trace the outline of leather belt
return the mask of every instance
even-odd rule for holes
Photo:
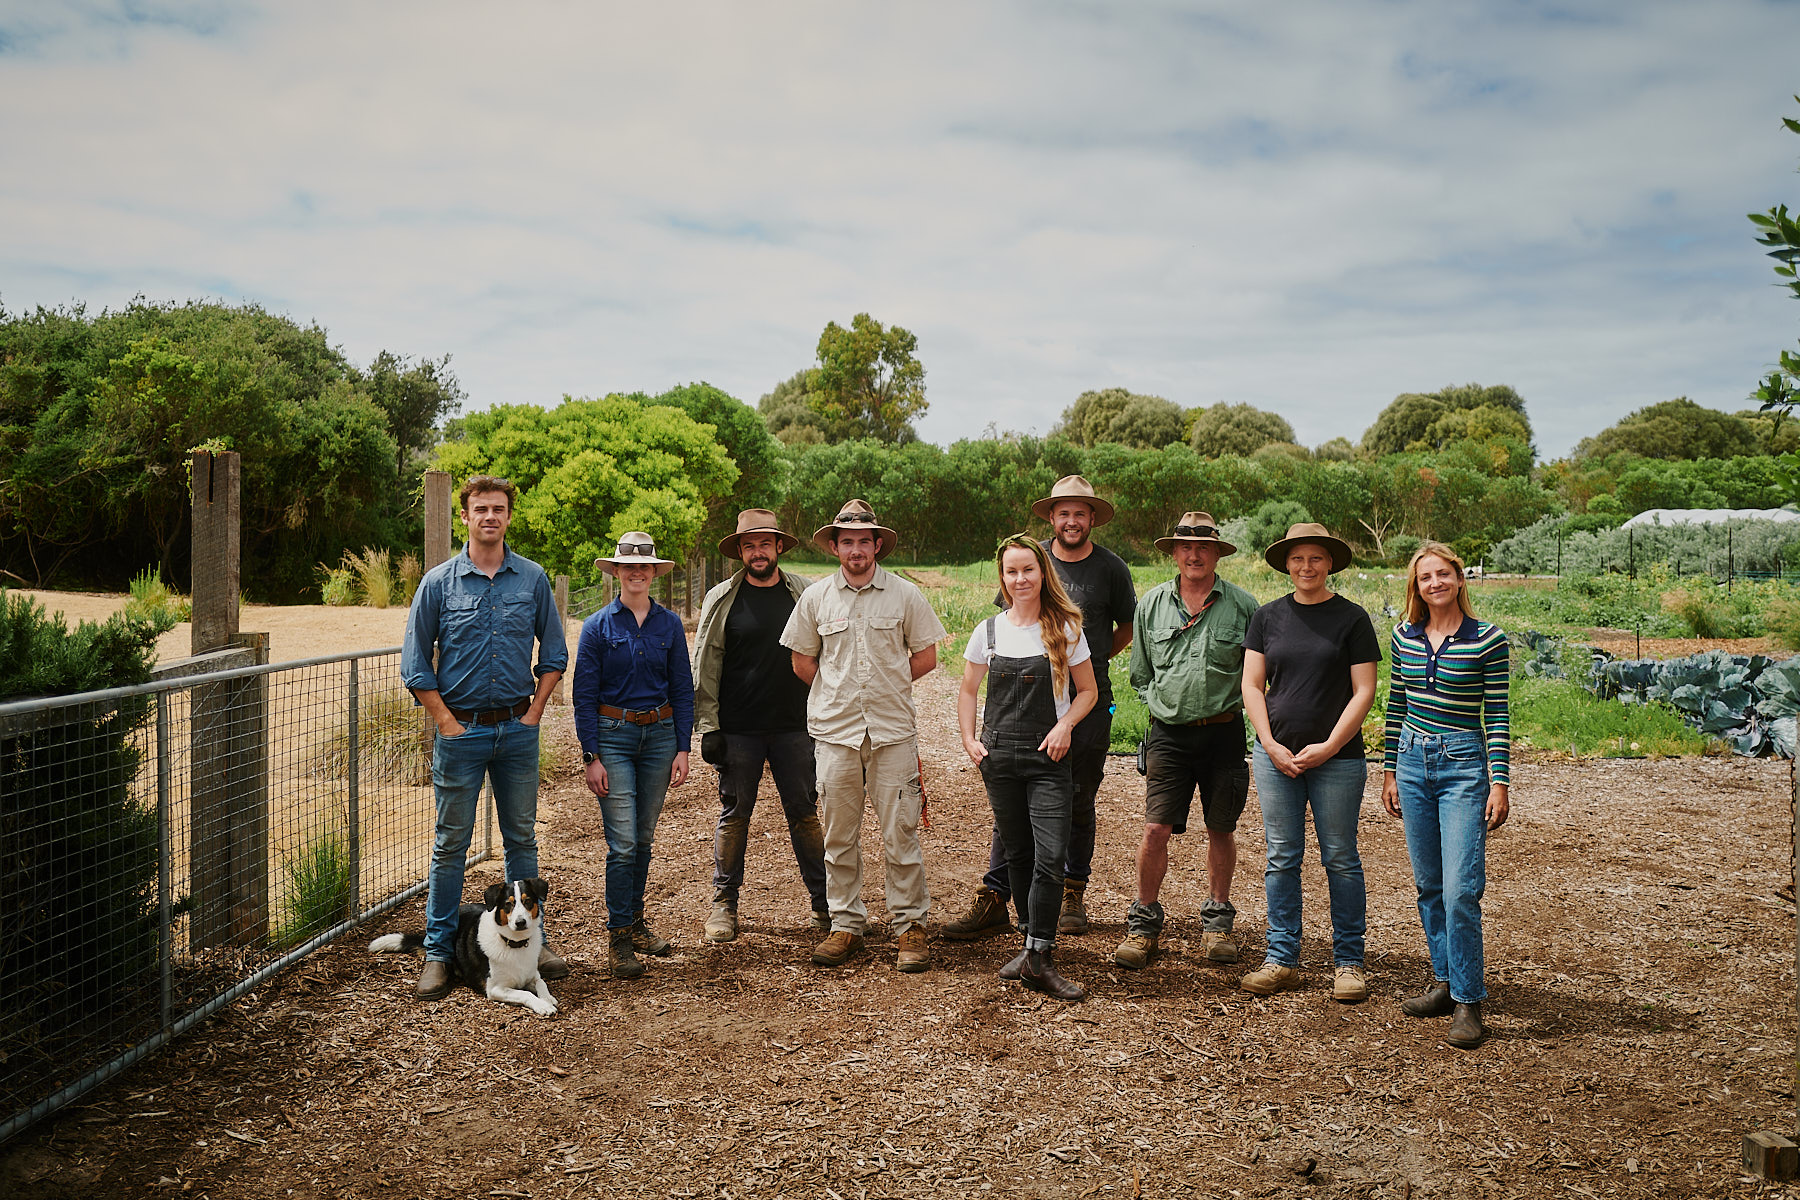
[[[655,709],[645,710],[628,710],[601,703],[597,706],[599,714],[610,719],[622,720],[639,726],[653,724],[673,716],[673,704],[665,704]]]
[[[1226,723],[1240,718],[1243,710],[1233,710],[1194,720],[1186,724],[1193,726],[1207,726]]]
[[[489,726],[496,725],[506,720],[523,716],[530,709],[530,699],[523,699],[511,707],[485,710],[464,710],[453,708],[449,709],[452,715],[460,724],[467,726],[472,724]]]

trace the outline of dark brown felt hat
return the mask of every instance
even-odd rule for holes
[[[1293,524],[1288,529],[1287,536],[1269,546],[1264,555],[1265,561],[1278,572],[1288,574],[1287,557],[1293,547],[1306,542],[1323,546],[1331,553],[1332,573],[1340,572],[1352,564],[1352,548],[1344,541],[1331,535],[1322,524],[1308,522]]]
[[[879,524],[873,511],[867,503],[860,499],[851,499],[844,504],[833,522],[820,527],[813,536],[813,544],[828,554],[835,553],[833,540],[827,535],[836,530],[872,531],[878,535],[877,561],[886,557],[897,547],[897,531]]]
[[[799,544],[799,537],[779,529],[774,512],[766,509],[755,508],[741,511],[738,516],[736,531],[720,540],[717,547],[723,556],[741,560],[740,544],[743,536],[754,533],[768,533],[777,535],[780,541],[777,553],[784,554]]]

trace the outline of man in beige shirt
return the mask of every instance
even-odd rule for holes
[[[878,566],[897,544],[897,532],[881,525],[864,500],[848,500],[834,521],[815,532],[814,544],[838,558],[841,569],[803,591],[780,641],[792,651],[794,673],[809,686],[808,731],[814,740],[824,833],[827,895],[833,930],[813,952],[816,965],[837,966],[862,949],[867,910],[862,901],[861,823],[866,803],[874,805],[883,834],[887,910],[899,944],[897,968],[905,973],[923,971],[930,965],[924,927],[930,901],[918,835],[919,792],[905,787],[917,767],[916,718],[911,684],[937,667],[937,643],[947,634],[919,588]]]

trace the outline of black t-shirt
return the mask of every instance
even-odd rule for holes
[[[1102,546],[1090,542],[1091,550],[1088,556],[1078,562],[1067,562],[1055,556],[1052,538],[1039,543],[1046,549],[1065,589],[1082,614],[1083,630],[1093,664],[1098,692],[1096,709],[1111,704],[1112,691],[1107,663],[1112,656],[1112,633],[1114,626],[1132,623],[1135,614],[1136,594],[1129,568],[1118,555]],[[996,607],[1006,607],[1003,590],[995,596]]]
[[[785,584],[762,588],[746,581],[739,589],[725,620],[724,656],[719,687],[719,728],[728,733],[759,734],[805,730],[808,689],[793,673],[791,653],[779,640],[796,603]]]
[[[1243,647],[1266,656],[1266,699],[1273,738],[1292,753],[1328,739],[1354,693],[1350,669],[1353,665],[1381,661],[1381,649],[1368,613],[1359,605],[1337,594],[1318,604],[1302,605],[1290,594],[1259,608],[1248,621]],[[1353,736],[1334,757],[1359,758],[1366,754],[1360,737]]]

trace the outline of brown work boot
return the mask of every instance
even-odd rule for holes
[[[997,970],[997,977],[1004,981],[1017,981],[1021,978],[1028,952],[1022,949],[1017,955]]]
[[[720,943],[735,940],[738,934],[738,916],[736,910],[726,902],[715,902],[711,913],[704,926],[704,935],[709,942]]]
[[[1024,987],[1067,1002],[1076,1002],[1084,999],[1087,993],[1085,988],[1068,980],[1056,970],[1051,951],[1028,951],[1021,975],[1021,981]]]
[[[1062,903],[1057,925],[1057,933],[1080,935],[1089,931],[1089,919],[1084,904],[1086,882],[1065,878]]]
[[[1456,1002],[1450,1026],[1444,1037],[1445,1042],[1457,1048],[1466,1049],[1477,1048],[1486,1038],[1486,1029],[1482,1018],[1480,1001],[1466,1004]]]
[[[1269,961],[1243,977],[1240,982],[1242,989],[1254,994],[1267,995],[1282,991],[1295,990],[1301,986],[1302,978],[1297,968]]]
[[[930,955],[923,925],[914,924],[900,934],[898,940],[897,970],[906,973],[918,973],[927,970],[930,964]]]
[[[812,954],[812,962],[817,965],[832,967],[841,965],[864,948],[863,936],[843,930],[835,930],[816,946]]]
[[[986,886],[979,886],[968,912],[943,927],[941,935],[950,940],[966,941],[978,939],[990,932],[1010,927],[1006,899]]]
[[[1142,969],[1150,963],[1158,951],[1160,933],[1164,923],[1164,913],[1160,903],[1135,901],[1128,911],[1128,932],[1126,938],[1114,951],[1113,960],[1117,965],[1129,969]]]
[[[546,981],[560,980],[570,975],[570,967],[563,958],[547,946],[542,946],[538,966],[539,976]]]
[[[643,910],[638,910],[633,924],[630,929],[634,951],[638,953],[660,956],[668,956],[672,951],[672,942],[651,931],[645,922]]]
[[[1405,1014],[1417,1018],[1434,1018],[1449,1015],[1455,1007],[1447,981],[1436,980],[1425,992],[1403,1001],[1400,1007]]]
[[[609,970],[615,979],[634,979],[644,975],[646,967],[636,956],[633,941],[633,930],[629,927],[610,931],[608,959]]]
[[[1203,931],[1201,951],[1204,957],[1212,962],[1234,963],[1239,960],[1239,946],[1232,931]]]
[[[423,1001],[432,1001],[444,998],[450,991],[452,986],[448,964],[440,961],[430,960],[425,963],[416,985],[416,998]]]
[[[1363,968],[1359,965],[1343,965],[1335,968],[1332,998],[1339,1003],[1358,1003],[1368,998],[1369,991],[1366,978]]]

